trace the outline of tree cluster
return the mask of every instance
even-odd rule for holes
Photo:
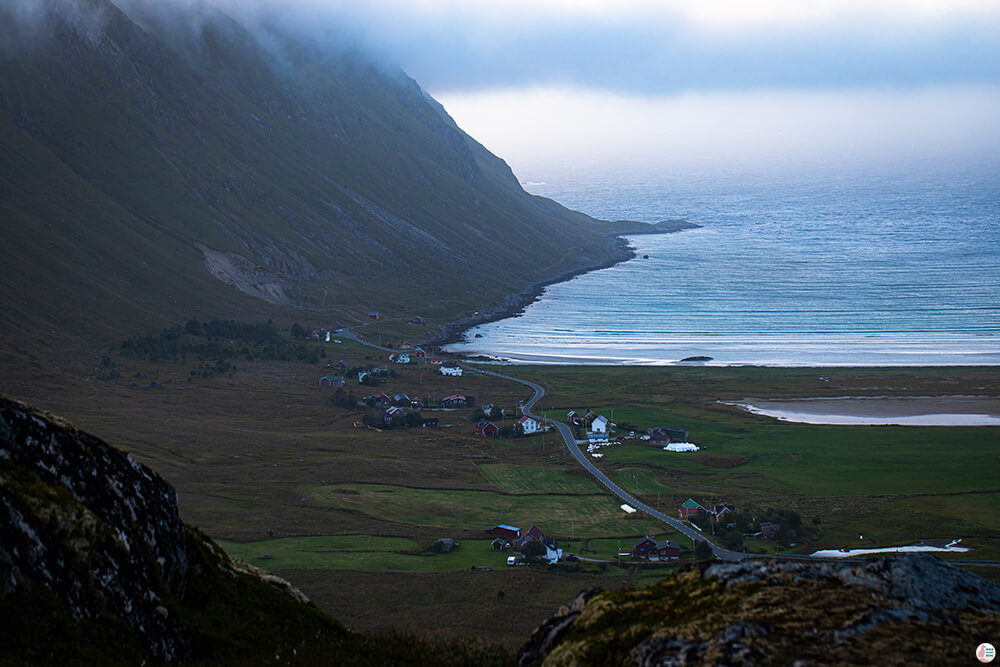
[[[419,427],[423,426],[423,418],[420,412],[413,411],[402,414],[393,416],[387,422],[382,415],[365,414],[362,418],[362,423],[375,428],[386,429],[401,429]]]
[[[359,404],[359,400],[353,391],[346,391],[343,387],[339,387],[334,394],[328,398],[328,402],[334,405],[351,409],[357,408]]]
[[[120,346],[121,353],[127,357],[152,361],[186,362],[189,354],[204,362],[213,362],[240,359],[244,360],[295,361],[317,365],[326,352],[320,346],[293,342],[281,336],[270,320],[265,323],[244,323],[231,320],[213,320],[205,323],[192,318],[183,326],[168,327],[156,334],[127,338]]]

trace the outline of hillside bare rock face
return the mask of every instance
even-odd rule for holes
[[[971,664],[977,644],[1000,636],[1000,587],[927,554],[909,554],[890,558],[842,563],[758,560],[687,570],[648,588],[585,594],[540,627],[520,652],[519,665],[530,665],[762,665]]]

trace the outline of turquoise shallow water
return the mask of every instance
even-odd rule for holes
[[[565,171],[545,173],[525,185],[528,190],[605,219],[629,218],[651,222],[666,218],[683,218],[702,225],[700,229],[667,235],[631,237],[637,259],[551,286],[520,316],[478,327],[450,350],[467,354],[484,354],[520,362],[669,364],[691,356],[712,356],[711,364],[811,365],[882,365],[1000,364],[1000,168],[995,164],[924,165],[850,170],[828,167],[803,170],[683,173]]]

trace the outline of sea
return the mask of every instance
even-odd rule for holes
[[[926,160],[904,163],[684,169],[680,167],[603,169],[598,164],[536,170],[523,183],[525,189],[601,219],[651,221],[682,218],[701,227],[672,234],[628,236],[636,258],[552,285],[519,315],[468,330],[465,341],[448,346],[449,351],[522,363],[569,364],[831,366],[1000,365],[1000,161]]]

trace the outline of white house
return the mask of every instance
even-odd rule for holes
[[[390,355],[390,360],[398,364],[410,364],[410,358],[409,354],[405,352],[403,352],[394,355]]]
[[[459,377],[463,375],[463,370],[460,366],[448,367],[442,366],[440,370],[442,375],[451,376],[455,376]]]
[[[538,421],[528,416],[522,416],[516,423],[520,431],[525,435],[529,435],[541,431],[542,427]]]
[[[607,442],[609,438],[609,422],[607,418],[603,416],[597,416],[591,423],[591,427],[587,434],[588,441],[592,443]]]

